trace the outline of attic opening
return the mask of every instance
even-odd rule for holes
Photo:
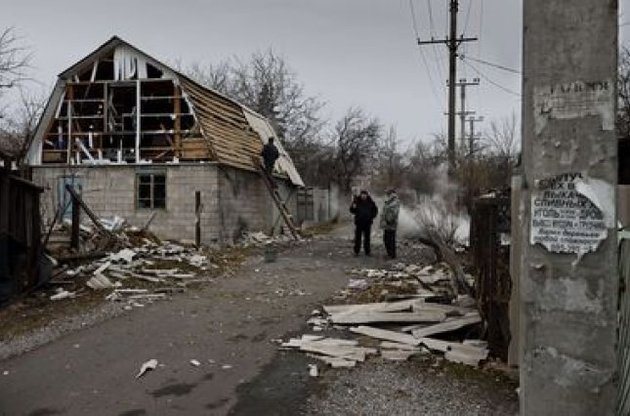
[[[56,111],[45,134],[42,151],[42,163],[89,164],[163,162],[175,160],[208,160],[210,156],[192,108],[178,83],[177,76],[127,47],[121,46],[111,53],[83,66],[65,81],[65,91],[57,104]]]

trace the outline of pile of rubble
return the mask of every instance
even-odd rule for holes
[[[478,312],[474,307],[474,301],[467,296],[457,296],[450,291],[450,271],[442,265],[422,267],[414,265],[397,265],[391,270],[354,270],[347,289],[342,290],[337,299],[360,298],[362,294],[371,293],[381,300],[364,303],[325,305],[314,311],[307,322],[314,333],[280,343],[280,348],[298,350],[333,367],[353,367],[358,362],[363,362],[369,355],[379,355],[388,360],[404,361],[417,354],[436,353],[444,356],[447,361],[477,366],[488,357],[487,342],[477,339],[461,339],[461,334],[478,334],[482,321]],[[323,331],[340,330],[345,334],[341,337],[326,337]],[[392,293],[392,288],[405,288],[405,293]],[[354,339],[345,339],[351,334],[360,335]],[[384,299],[397,299],[390,301],[381,301]]]
[[[218,269],[219,265],[211,262],[207,256],[190,244],[162,241],[148,232],[132,227],[126,227],[123,218],[114,218],[110,220],[99,220],[106,231],[81,224],[81,235],[80,250],[72,249],[62,244],[59,238],[47,247],[52,257],[58,265],[49,284],[58,287],[50,299],[54,301],[73,298],[83,292],[85,288],[96,291],[107,290],[106,300],[127,302],[126,309],[142,306],[153,301],[167,298],[169,294],[184,291],[190,284],[208,281],[208,270]],[[62,224],[55,229],[58,235],[67,230],[67,224]],[[71,286],[76,290],[67,290]]]
[[[274,236],[270,236],[262,232],[244,232],[241,236],[239,240],[239,245],[245,247],[256,247],[280,243],[287,243],[296,241],[288,234],[281,234]]]

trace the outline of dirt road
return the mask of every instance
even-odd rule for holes
[[[29,353],[0,363],[0,415],[62,415],[225,414],[235,404],[237,387],[255,376],[274,356],[277,347],[269,342],[303,326],[304,319],[317,304],[327,299],[348,281],[343,269],[365,263],[376,263],[374,258],[354,258],[349,251],[347,242],[336,239],[326,239],[307,243],[281,253],[275,263],[265,263],[260,255],[250,258],[235,277],[220,279],[202,290],[179,295],[169,301],[157,303],[69,335]],[[142,363],[153,357],[161,364],[157,370],[135,380],[136,374]],[[189,363],[194,359],[202,363],[198,368]]]
[[[251,256],[234,276],[218,279],[208,286],[122,315],[68,335],[28,353],[0,362],[0,416],[89,415],[226,415],[369,414],[510,414],[516,403],[512,388],[498,379],[482,386],[464,381],[453,382],[430,364],[393,367],[388,363],[365,363],[361,369],[325,371],[322,378],[314,379],[308,376],[306,355],[294,352],[279,352],[272,340],[305,330],[305,320],[315,308],[348,283],[347,270],[356,267],[381,267],[385,261],[376,255],[380,251],[377,241],[374,257],[353,257],[348,239],[330,236],[304,243],[280,253],[275,263],[265,263],[261,255]],[[142,363],[150,359],[158,359],[159,367],[138,379],[134,378]],[[391,380],[380,393],[375,387],[383,377]],[[449,396],[444,393],[444,387],[458,385]],[[454,413],[441,413],[440,409],[461,409]],[[460,392],[470,385],[470,395]],[[191,365],[190,360],[199,360],[200,366]],[[433,384],[433,372],[441,382]],[[448,401],[450,407],[441,404],[439,400]],[[399,389],[394,382],[405,382]]]

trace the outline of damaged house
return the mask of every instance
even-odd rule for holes
[[[26,161],[32,168],[33,181],[47,190],[42,197],[42,209],[46,221],[50,222],[59,208],[67,218],[71,210],[66,185],[71,184],[89,207],[102,217],[118,216],[141,228],[152,216],[151,230],[163,238],[194,240],[198,218],[202,244],[230,242],[244,231],[276,231],[284,222],[263,177],[258,170],[258,157],[265,142],[275,134],[268,120],[246,107],[214,91],[204,87],[117,37],[113,38],[60,75],[27,152]],[[288,154],[276,140],[280,154],[274,174],[280,196],[291,215],[297,208],[295,192],[304,185]]]

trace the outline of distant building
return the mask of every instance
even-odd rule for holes
[[[201,234],[203,243],[229,242],[245,230],[266,231],[283,224],[254,162],[267,139],[275,134],[268,120],[246,107],[214,91],[204,87],[117,37],[113,38],[60,75],[27,152],[26,161],[32,168],[33,181],[48,189],[41,199],[47,219],[51,219],[58,206],[65,210],[69,199],[64,185],[73,184],[87,204],[100,216],[121,216],[134,225],[143,225],[153,212],[158,213],[150,228],[163,238],[193,239],[195,230],[195,194],[199,191],[201,199]],[[304,185],[288,154],[276,139],[280,154],[275,173],[282,194],[291,212],[296,210],[294,191]]]

